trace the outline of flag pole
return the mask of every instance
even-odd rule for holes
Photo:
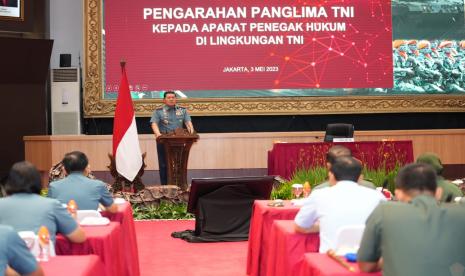
[[[121,82],[119,88],[115,109],[115,113],[113,127],[113,153],[115,160],[116,171],[121,175],[131,182],[135,179],[143,164],[139,141],[134,109],[131,97],[130,90],[125,68],[126,62],[123,58],[120,62],[122,71]]]
[[[126,64],[126,60],[123,58],[120,60],[120,65],[123,72],[124,69]]]

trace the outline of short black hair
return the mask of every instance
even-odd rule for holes
[[[173,91],[166,91],[165,93],[164,91],[163,98],[164,99],[168,96],[166,95],[172,94],[176,96],[176,93]]]
[[[437,181],[436,172],[433,167],[428,164],[424,163],[415,163],[404,166],[399,172],[396,178],[396,188],[405,191],[410,191],[414,190],[421,191],[429,191],[435,193],[437,186]]]
[[[350,156],[342,156],[335,159],[331,166],[330,171],[335,177],[337,181],[345,181],[343,180],[357,182],[360,176],[362,169],[361,162]]]
[[[66,153],[62,161],[64,167],[66,172],[69,174],[73,172],[83,172],[86,168],[88,165],[88,159],[86,155],[82,152],[78,151],[72,151],[74,152]]]
[[[29,193],[40,194],[42,188],[41,179],[40,173],[32,163],[26,161],[22,161],[14,164],[10,170],[4,187],[7,195],[10,195],[18,193]]]
[[[347,156],[351,157],[352,155],[352,153],[350,149],[341,145],[335,145],[330,148],[329,149],[326,155],[326,161],[331,164],[333,164],[334,163],[336,158],[343,156]]]

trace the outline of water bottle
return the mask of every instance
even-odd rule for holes
[[[72,198],[68,203],[67,205],[67,209],[71,216],[76,220],[77,220],[77,213],[78,207],[76,203]]]
[[[37,257],[37,261],[45,262],[49,260],[50,254],[50,236],[47,227],[43,226],[41,226],[38,232],[39,248],[39,253]]]
[[[305,181],[303,188],[304,197],[308,197],[310,195],[311,191],[311,186],[308,181]]]

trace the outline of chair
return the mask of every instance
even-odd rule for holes
[[[324,140],[326,142],[332,142],[334,137],[335,138],[353,138],[354,130],[354,125],[352,124],[337,123],[333,124],[329,124],[326,126],[326,130]]]
[[[365,227],[365,225],[350,225],[339,228],[337,233],[336,238],[334,249],[336,251],[336,255],[340,256],[349,253],[356,253],[359,247]]]
[[[80,223],[84,218],[89,217],[98,217],[98,218],[102,217],[101,213],[99,211],[95,210],[78,210],[77,213],[77,221]]]

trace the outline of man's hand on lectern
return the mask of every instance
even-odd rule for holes
[[[156,123],[152,123],[151,126],[152,129],[156,139],[160,136],[161,136],[161,134],[157,124]]]
[[[191,121],[189,121],[185,123],[188,131],[190,133],[188,134],[193,134],[195,132],[194,129],[193,125]]]

